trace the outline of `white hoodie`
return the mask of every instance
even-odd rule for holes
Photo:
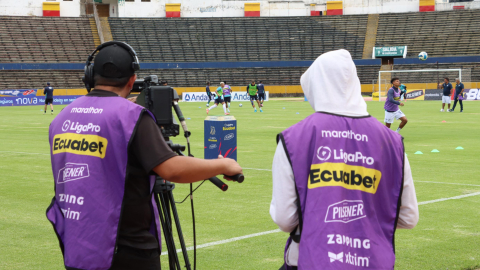
[[[357,75],[356,67],[349,52],[346,50],[342,49],[321,54],[301,77],[301,85],[305,95],[310,104],[315,111],[320,111],[349,116],[364,116],[368,115],[367,106],[361,94],[361,85]]]
[[[354,63],[349,52],[343,49],[326,53],[319,56],[301,77],[302,88],[310,104],[316,112],[325,112],[348,116],[367,116],[366,103],[361,95],[361,88]],[[298,221],[295,186],[293,171],[287,157],[282,143],[278,143],[272,166],[273,190],[270,212],[272,218],[282,231],[289,233],[297,227]],[[419,218],[418,207],[410,166],[407,158],[405,155],[404,178],[404,189],[402,195],[402,201],[397,228],[412,229],[417,223]],[[286,263],[291,266],[297,266],[298,258],[298,243],[292,242],[287,252]]]

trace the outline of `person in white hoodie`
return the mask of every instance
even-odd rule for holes
[[[404,152],[403,139],[401,135],[390,130],[368,114],[366,104],[361,95],[360,83],[354,63],[349,52],[345,50],[337,50],[320,55],[301,77],[301,86],[315,113],[279,134],[277,138],[278,143],[272,166],[273,192],[269,214],[281,230],[290,234],[285,250],[284,258],[285,262],[281,269],[357,269],[353,266],[362,266],[377,269],[393,269],[395,261],[394,236],[396,228],[412,229],[419,220],[418,205],[410,165]]]

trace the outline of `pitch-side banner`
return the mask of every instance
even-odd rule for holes
[[[424,100],[425,96],[424,95],[424,89],[414,89],[410,90],[407,90],[406,97],[407,100]]]
[[[44,105],[45,101],[45,97],[30,96],[26,96],[10,97],[0,96],[0,106],[23,106],[40,105]],[[83,96],[79,95],[77,96],[70,95],[66,96],[53,96],[53,105],[64,105],[72,103],[76,99]]]
[[[426,89],[425,92],[425,96],[424,100],[442,100],[443,92],[443,90],[441,89]]]
[[[0,97],[35,97],[37,94],[37,89],[21,89],[17,90],[0,90]]]
[[[207,92],[186,92],[182,93],[182,100],[186,102],[208,102],[208,97],[206,93]],[[246,92],[242,92],[238,93],[239,92],[233,92],[231,98],[232,96],[231,101],[250,101],[250,97]],[[269,93],[267,90],[265,96],[265,101],[269,101]]]
[[[464,89],[464,96],[466,100],[480,100],[480,89]]]

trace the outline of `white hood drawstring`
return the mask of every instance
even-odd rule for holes
[[[361,87],[359,79],[357,75],[356,67],[349,52],[346,50],[342,49],[325,53],[319,56],[301,77],[301,85],[306,97],[310,104],[316,112],[320,111],[325,112],[348,116],[364,116],[368,115],[366,103],[361,95]]]

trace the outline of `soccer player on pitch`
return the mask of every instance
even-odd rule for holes
[[[226,104],[227,111],[230,112],[229,107],[230,107],[231,97],[231,93],[233,92],[229,85],[225,84],[225,82],[221,82],[220,85],[222,88],[223,92],[224,100]]]
[[[403,84],[401,84],[400,87],[401,94],[400,95],[401,99],[399,100],[406,101],[407,97],[406,96],[407,90],[407,86],[406,86]]]
[[[210,83],[208,80],[206,83],[206,93],[208,97],[208,101],[206,105],[208,108],[209,106],[210,101],[211,103],[212,98],[212,94],[209,87],[210,87]]]
[[[404,107],[404,103],[399,102],[401,91],[399,90],[400,84],[399,78],[391,78],[392,87],[388,91],[387,95],[387,99],[384,106],[385,112],[385,117],[384,121],[386,126],[389,128],[394,121],[394,119],[401,120],[400,124],[396,131],[398,134],[402,128],[406,125],[408,121],[406,117],[403,113],[398,107],[399,105]]]
[[[46,114],[47,109],[47,105],[50,104],[51,112],[52,116],[53,114],[53,94],[54,88],[50,86],[50,84],[48,81],[45,88],[44,87],[45,103],[44,110],[44,114]]]
[[[265,99],[265,92],[264,85],[262,81],[260,81],[258,85],[257,83],[258,91],[258,98],[260,103],[260,107],[263,107],[263,103]]]
[[[256,100],[257,103],[261,113],[262,111],[263,113],[262,107],[261,109],[260,103],[257,96],[258,86],[256,85],[254,80],[252,80],[250,85],[247,86],[247,92],[250,96],[250,101],[254,110],[254,112],[257,112],[257,110],[254,104],[254,100]]]
[[[206,109],[207,116],[208,115],[210,110],[217,107],[219,103],[220,104],[221,103],[223,107],[225,115],[229,115],[226,110],[226,105],[224,100],[223,99],[223,89],[221,86],[217,88],[216,93],[217,91],[216,96],[214,99],[215,104],[211,106],[212,107]]]

